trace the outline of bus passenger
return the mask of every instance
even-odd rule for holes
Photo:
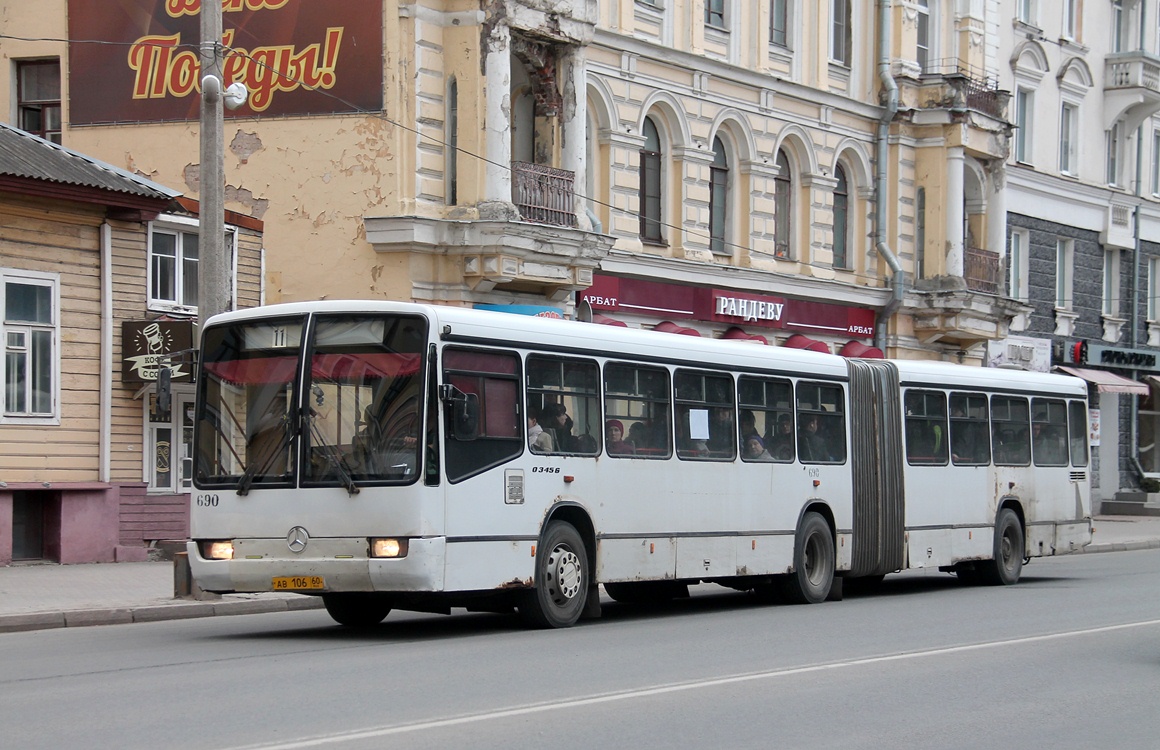
[[[830,460],[824,438],[818,433],[818,418],[816,414],[806,414],[801,421],[801,429],[798,435],[799,452],[801,460],[817,462]]]
[[[573,452],[577,450],[576,440],[572,433],[573,425],[573,419],[568,415],[564,403],[547,405],[542,413],[540,422],[544,429],[551,432],[553,436],[556,450],[564,452]]]
[[[631,455],[635,453],[635,449],[633,445],[623,440],[623,424],[619,420],[611,419],[606,422],[606,444],[608,455]]]
[[[643,422],[638,421],[633,423],[629,428],[627,439],[628,443],[632,444],[634,448],[638,449],[647,447],[647,428]]]
[[[1063,439],[1055,430],[1054,426],[1049,426],[1036,421],[1032,426],[1032,440],[1035,463],[1041,465],[1055,465],[1067,463],[1067,449]]]
[[[724,455],[732,455],[734,443],[734,421],[732,408],[717,407],[712,410],[712,419],[709,425],[709,438],[706,445],[710,451],[719,456]]]
[[[528,415],[528,438],[529,446],[532,452],[538,453],[551,452],[554,448],[551,434],[547,432],[538,424],[538,419],[529,408]]]
[[[778,418],[774,434],[770,438],[769,452],[778,460],[792,460],[794,453],[793,422],[791,414],[783,413]]]
[[[758,435],[754,434],[750,434],[745,440],[744,446],[745,454],[745,459],[753,461],[770,461],[774,459],[766,449],[764,443]]]

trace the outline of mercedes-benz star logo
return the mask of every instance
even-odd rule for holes
[[[304,550],[309,541],[309,535],[306,529],[300,526],[295,526],[289,530],[286,539],[288,548],[293,552],[298,553]]]

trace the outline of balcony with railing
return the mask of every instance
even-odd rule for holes
[[[529,222],[568,227],[574,227],[576,223],[574,211],[574,172],[527,162],[512,162],[513,178],[513,202],[516,206],[522,219]]]
[[[923,106],[939,106],[974,110],[997,120],[1004,120],[1010,95],[1006,90],[1000,90],[997,76],[972,67],[956,57],[928,61],[923,67],[921,78],[924,90],[935,84],[944,87],[940,97],[926,98]]]
[[[1128,51],[1108,54],[1105,58],[1104,94],[1105,127],[1109,128],[1117,121],[1123,121],[1126,128],[1131,131],[1140,123],[1160,110],[1160,57],[1145,51]]]
[[[969,290],[989,294],[999,294],[1001,286],[1001,267],[999,253],[969,246],[965,249],[964,260],[964,279]]]

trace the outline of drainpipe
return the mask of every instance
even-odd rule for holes
[[[111,414],[113,358],[112,245],[112,232],[110,224],[106,221],[100,226],[100,298],[101,316],[100,320],[99,391],[99,468],[98,481],[109,482],[111,475]]]
[[[1133,246],[1131,284],[1130,333],[1130,346],[1134,350],[1138,345],[1139,262],[1141,257],[1140,206],[1142,168],[1143,124],[1137,128],[1136,149],[1136,169],[1135,192],[1138,199],[1133,210]],[[1130,412],[1130,434],[1129,463],[1138,480],[1145,479],[1145,471],[1138,458],[1138,428],[1139,406],[1138,397],[1132,394]]]
[[[888,139],[890,126],[898,110],[898,87],[891,73],[890,38],[892,0],[878,0],[879,23],[878,28],[878,44],[879,54],[878,71],[886,96],[885,110],[878,124],[875,167],[876,197],[874,236],[876,250],[892,272],[892,297],[879,313],[875,329],[875,344],[885,352],[886,328],[890,319],[902,304],[905,281],[905,274],[898,259],[886,241],[888,175],[887,168],[889,149]]]

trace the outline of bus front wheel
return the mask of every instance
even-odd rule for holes
[[[1024,556],[1024,539],[1022,526],[1016,513],[1009,508],[1003,508],[996,517],[993,559],[990,563],[980,564],[983,580],[992,585],[1011,585],[1017,583],[1020,577]]]
[[[532,626],[542,628],[565,628],[575,624],[585,609],[589,587],[589,571],[587,553],[582,538],[573,526],[565,522],[556,521],[548,524],[536,555],[534,588],[526,592],[518,607],[521,617]]]
[[[836,564],[834,542],[829,525],[819,513],[811,512],[805,515],[795,537],[794,570],[785,579],[785,592],[789,600],[798,603],[820,603],[828,597],[834,576]]]
[[[378,594],[346,593],[335,593],[322,595],[324,605],[328,613],[338,624],[349,627],[369,627],[382,622],[391,610],[390,601]]]

